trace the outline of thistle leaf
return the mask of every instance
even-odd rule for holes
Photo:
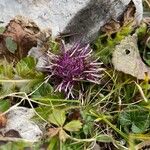
[[[74,120],[66,124],[63,128],[68,131],[72,132],[73,131],[79,131],[82,127],[82,123],[78,120]]]

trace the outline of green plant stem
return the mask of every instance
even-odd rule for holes
[[[91,114],[97,118],[96,120],[99,121],[103,121],[107,124],[114,130],[119,134],[128,142],[130,141],[128,141],[128,137],[125,133],[121,132],[118,128],[115,127],[117,126],[115,126],[109,121],[108,120],[106,117],[106,116],[99,114],[97,114],[91,111]]]
[[[60,139],[60,150],[63,150],[63,143]]]
[[[97,140],[95,138],[87,139],[79,139],[72,137],[71,136],[67,134],[68,138],[74,141],[79,142],[95,142]]]
[[[102,120],[106,123],[113,129],[118,133],[128,142],[128,136],[122,132],[117,128],[115,127],[117,126],[115,126],[106,119],[106,117],[103,117]]]

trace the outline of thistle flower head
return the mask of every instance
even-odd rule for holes
[[[75,45],[68,49],[66,49],[64,43],[61,48],[60,54],[56,55],[49,52],[48,55],[49,60],[48,61],[48,66],[46,66],[46,71],[51,74],[51,76],[53,79],[55,86],[56,84],[56,90],[54,91],[60,91],[58,92],[64,91],[67,95],[69,98],[70,94],[73,98],[73,94],[72,91],[74,87],[74,86],[78,84],[80,80],[84,80],[98,84],[100,83],[100,80],[102,76],[102,72],[103,68],[101,67],[102,63],[98,62],[96,61],[98,60],[93,60],[92,55],[92,49],[91,49],[89,44],[83,45],[79,44],[81,43],[76,43]]]

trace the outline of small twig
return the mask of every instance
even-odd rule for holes
[[[145,102],[148,102],[148,100],[145,95],[140,85],[135,82],[136,85],[139,90],[140,93],[142,97]]]
[[[27,100],[31,107],[34,111],[36,115],[40,117],[43,121],[48,122],[36,112],[31,102],[31,101],[35,102],[35,101],[30,99],[29,96],[30,96],[36,92],[44,83],[47,83],[51,76],[48,76],[44,79],[47,79],[39,85],[36,89],[29,94],[28,95],[24,92],[19,92],[13,93],[6,95],[5,95],[1,97],[0,98],[1,99],[2,99],[6,97],[11,96],[15,97],[22,98],[21,101],[14,105],[4,112],[1,114],[4,115],[18,106],[25,100]],[[36,102],[36,103],[47,106],[51,106],[52,105],[48,105],[40,102]],[[18,96],[16,95],[20,95],[18,94],[22,94],[26,97]]]
[[[32,144],[37,141],[26,140],[26,139],[17,138],[13,137],[14,138],[10,137],[4,137],[0,136],[0,141],[8,142],[8,141],[12,142],[16,142],[20,141],[27,142]]]
[[[44,83],[47,83],[51,76],[48,76],[44,79],[47,79],[45,81],[41,83],[38,87],[29,94],[27,95],[30,96],[36,92]]]
[[[33,110],[34,110],[35,114],[45,122],[48,123],[47,120],[46,120],[41,116],[40,116],[34,108],[29,98],[28,99],[28,95],[25,93],[26,98],[28,101],[28,102]]]
[[[4,112],[1,114],[4,115],[10,111],[14,109],[22,103],[25,99],[24,97],[21,101],[14,105]]]

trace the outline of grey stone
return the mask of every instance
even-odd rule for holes
[[[111,19],[115,19],[116,20],[124,11],[131,0],[0,0],[0,21],[5,21],[3,22],[8,23],[10,19],[11,19],[17,15],[27,16],[28,17],[34,20],[41,29],[50,28],[52,29],[52,33],[53,37],[54,37],[60,33],[72,34],[73,39],[75,38],[80,39],[78,38],[82,37],[84,41],[91,41],[96,37],[101,26],[102,26],[108,21]],[[142,15],[143,11],[142,6],[142,0],[133,0],[134,3],[136,7],[136,11],[137,21],[140,22]]]
[[[33,118],[34,115],[35,117],[35,111],[33,109],[22,107],[11,107],[11,109],[6,114],[7,118],[7,122],[5,127],[0,129],[0,132],[4,134],[8,132],[9,131],[14,130],[18,132],[21,137],[22,138],[31,142],[35,142],[39,140],[42,137],[43,133],[39,127],[39,123],[38,122],[34,122],[31,118]]]

